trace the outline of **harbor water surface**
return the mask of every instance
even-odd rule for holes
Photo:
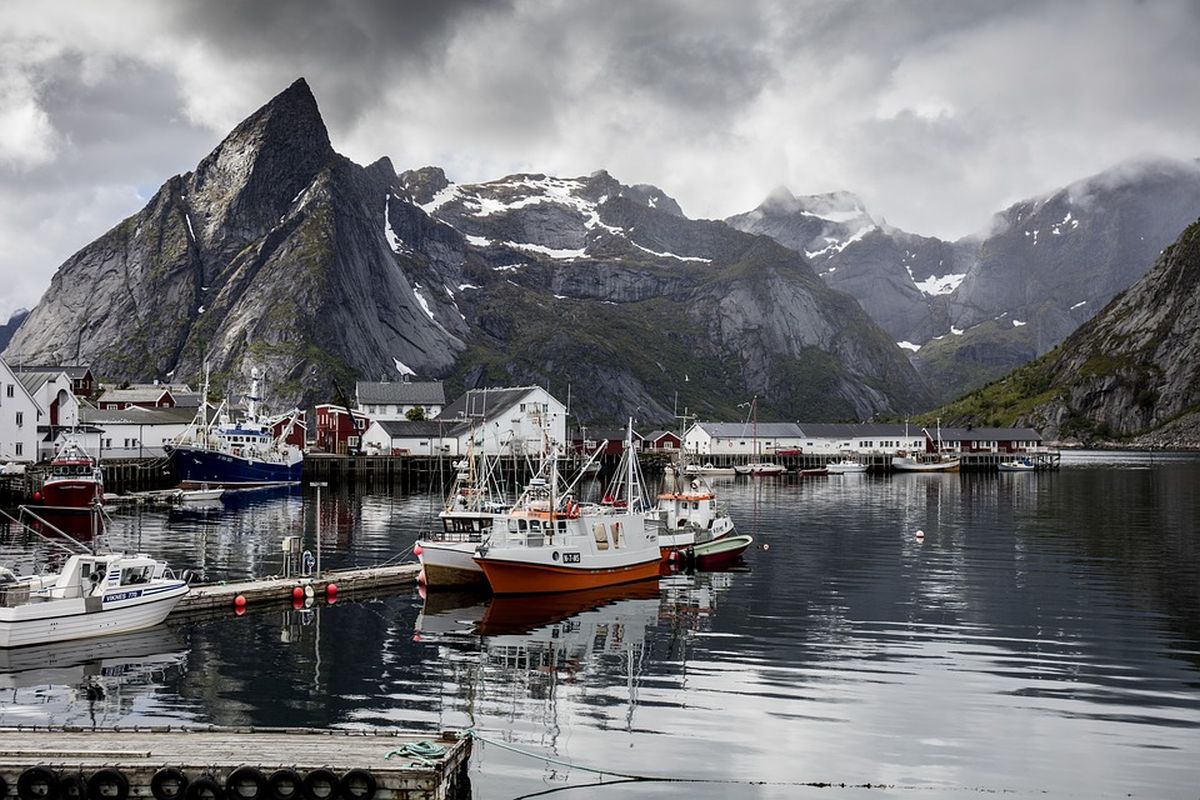
[[[1057,473],[741,478],[715,484],[742,532],[755,535],[755,547],[727,572],[685,574],[595,595],[500,600],[463,594],[406,595],[297,610],[250,610],[92,642],[0,652],[0,725],[223,725],[472,729],[478,733],[472,772],[475,798],[509,798],[569,787],[564,797],[974,797],[999,792],[1020,796],[1197,798],[1200,777],[1200,457],[1075,453]],[[277,573],[283,536],[302,533],[314,549],[315,497],[297,492],[236,495],[209,509],[115,511],[103,542],[112,549],[143,550],[216,581]],[[322,556],[326,568],[403,559],[439,498],[387,485],[326,492],[321,506]],[[54,548],[13,528],[0,529],[0,563],[25,567],[54,556]],[[696,783],[612,783],[584,767],[634,775],[696,779]],[[552,756],[555,762],[539,762],[509,748]]]

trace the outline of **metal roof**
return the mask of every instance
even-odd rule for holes
[[[444,384],[440,381],[419,382],[415,381],[397,381],[395,382],[356,382],[356,395],[359,405],[372,404],[415,405],[445,405]]]
[[[506,412],[532,392],[541,388],[534,386],[525,387],[474,389],[468,391],[444,408],[438,416],[442,419],[468,418],[489,421]]]
[[[748,421],[731,423],[727,422],[698,422],[698,426],[714,438],[761,438],[800,437],[804,435],[797,423],[783,422],[760,422],[756,424]]]
[[[462,431],[467,430],[468,424],[464,422],[439,422],[435,420],[416,421],[398,420],[377,420],[375,424],[379,425],[390,438],[449,437],[455,437]]]
[[[844,439],[863,437],[905,437],[905,425],[885,423],[798,423],[804,436],[813,438]],[[921,426],[909,424],[908,429],[908,437],[923,437]]]
[[[28,365],[14,366],[10,364],[10,367],[14,373],[23,372],[48,372],[55,373],[64,372],[73,380],[81,380],[90,372],[90,368],[82,365],[67,365],[63,366],[43,365]]]
[[[124,389],[113,388],[107,389],[97,398],[97,403],[122,402],[136,403],[143,402],[155,402],[161,398],[164,393],[171,393],[167,386],[147,386],[145,387],[132,387]]]
[[[31,395],[40,390],[44,384],[56,378],[64,373],[64,370],[54,371],[34,371],[24,370],[18,371],[14,370],[15,377],[26,389]]]
[[[123,409],[99,409],[88,406],[81,406],[79,413],[80,422],[93,425],[116,424],[171,425],[190,423],[195,416],[195,410],[187,408],[146,408],[135,406]]]

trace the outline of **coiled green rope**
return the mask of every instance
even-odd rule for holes
[[[440,758],[446,754],[446,748],[438,743],[428,740],[421,740],[416,742],[408,743],[397,749],[390,751],[385,757],[386,761],[396,756],[407,757],[411,759],[410,766],[430,767],[437,765]]]

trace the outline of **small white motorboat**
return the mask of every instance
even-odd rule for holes
[[[684,474],[691,476],[731,476],[736,474],[734,467],[718,467],[709,462],[707,462],[702,465],[692,464],[685,465]]]
[[[736,474],[743,475],[749,475],[766,476],[783,474],[787,472],[786,466],[771,462],[752,462],[747,464],[733,466],[733,468]]]
[[[868,466],[852,459],[845,458],[838,461],[830,462],[826,467],[829,474],[846,474],[865,473]]]
[[[136,631],[161,623],[189,590],[187,581],[173,573],[165,563],[145,555],[103,554],[71,555],[59,573],[17,577],[11,570],[0,568],[0,648],[45,644]]]
[[[183,503],[196,502],[212,502],[220,499],[225,490],[222,488],[208,489],[210,488],[203,488],[199,489],[186,489],[181,491],[179,498]]]
[[[1000,462],[998,466],[1000,472],[1033,472],[1036,468],[1034,462],[1028,458]]]

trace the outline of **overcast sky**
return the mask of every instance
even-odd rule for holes
[[[654,183],[678,199],[688,216],[720,218],[755,207],[774,186],[785,184],[798,194],[843,189],[858,192],[875,215],[910,231],[953,238],[982,228],[1002,206],[1142,155],[1200,157],[1200,2],[937,2],[794,2],[790,0],[535,2],[326,2],[322,0],[33,2],[2,0],[0,18],[0,322],[17,306],[33,306],[62,260],[144,204],[166,178],[190,169],[240,120],[300,76],[306,77],[319,102],[336,149],[362,164],[388,154],[399,170],[436,163],[455,181],[482,181],[520,170],[579,176],[604,167],[624,183]]]

